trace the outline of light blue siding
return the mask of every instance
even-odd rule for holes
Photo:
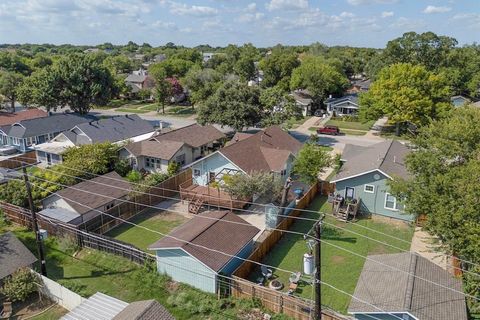
[[[371,314],[365,313],[367,314],[358,314],[354,315],[354,318],[358,320],[370,320],[374,319],[383,320],[396,320],[400,319],[405,320],[414,320],[416,319],[412,317],[406,313],[386,314]]]
[[[175,281],[185,283],[197,288],[203,291],[212,293],[216,293],[216,273],[181,249],[164,249],[156,251],[157,259],[157,271],[168,275]]]
[[[232,163],[225,157],[221,153],[217,152],[211,155],[192,165],[192,174],[195,174],[195,170],[199,170],[199,176],[195,176],[193,177],[197,184],[202,185],[207,185],[209,180],[209,172],[215,172],[215,176],[224,169],[230,169],[234,170],[241,171],[236,165]]]
[[[363,175],[336,182],[336,192],[345,197],[345,191],[347,187],[355,188],[355,193],[354,197],[360,199],[360,206],[359,211],[363,213],[372,214],[376,214],[402,220],[413,220],[413,216],[405,214],[404,213],[401,205],[398,205],[399,210],[392,210],[385,207],[386,193],[390,192],[386,182],[390,179],[378,171],[364,174]],[[374,189],[373,193],[365,192],[365,185],[372,185]]]

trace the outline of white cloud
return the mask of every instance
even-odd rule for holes
[[[255,3],[252,3],[248,4],[245,11],[251,12],[255,12],[257,9],[257,4]]]
[[[210,7],[206,6],[199,6],[193,5],[191,6],[183,3],[171,2],[170,7],[170,12],[173,14],[179,15],[202,16],[212,16],[218,14],[218,10],[215,8]]]
[[[448,12],[452,10],[452,8],[444,6],[436,6],[428,5],[423,11],[423,13],[430,14],[440,13],[444,13]]]
[[[398,2],[398,0],[347,0],[347,2],[351,5],[357,6],[358,5],[378,4],[392,4]]]
[[[298,10],[307,9],[309,5],[308,0],[271,0],[270,2],[266,4],[266,8],[270,11],[279,10]]]
[[[426,26],[426,22],[422,20],[411,19],[404,17],[399,17],[395,22],[390,25],[391,27],[411,31],[417,29],[423,28]]]
[[[265,15],[263,13],[259,12],[255,13],[246,13],[239,16],[236,20],[236,21],[246,23],[248,23],[261,20],[263,19]]]
[[[342,12],[340,15],[340,17],[345,18],[353,18],[355,15],[353,13],[349,12]]]
[[[381,17],[384,18],[392,17],[394,16],[394,12],[392,11],[384,11],[383,13],[382,11]]]

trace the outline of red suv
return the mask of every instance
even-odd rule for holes
[[[317,129],[317,133],[320,134],[337,135],[340,134],[340,131],[338,127],[336,126],[325,126],[321,128],[319,128]]]

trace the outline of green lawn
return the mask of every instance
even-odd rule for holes
[[[353,224],[347,224],[338,221],[328,215],[321,235],[324,240],[364,256],[370,254],[393,253],[399,251],[392,248],[345,231],[339,230],[328,224],[339,226],[407,250],[410,244],[360,228],[356,225],[362,225],[399,238],[410,241],[413,234],[413,228],[399,227],[385,223],[375,222],[371,219],[361,220]],[[322,248],[322,280],[353,295],[353,293],[364,263],[364,259],[323,243]],[[265,264],[287,270],[298,271],[303,271],[303,255],[309,251],[303,236],[286,233],[264,260]],[[348,296],[324,286],[322,290],[322,304],[345,314],[350,301]],[[330,205],[326,201],[326,197],[319,196],[312,203],[308,209],[330,213]],[[304,233],[309,231],[313,225],[313,221],[297,220],[289,230]],[[296,293],[302,297],[312,299],[312,285],[301,281]],[[279,278],[282,283],[288,284],[289,274],[275,269],[274,276]],[[317,219],[321,215],[318,211],[314,213],[304,213],[300,216]],[[259,275],[254,272],[251,276],[251,280],[256,279]]]
[[[214,320],[227,319],[237,319],[240,313],[244,314],[250,310],[261,307],[256,301],[242,300],[231,298],[218,300],[216,295],[205,293],[185,285],[172,282],[167,277],[156,273],[155,266],[147,267],[142,267],[124,258],[95,250],[83,249],[73,257],[73,248],[68,246],[66,241],[50,236],[45,242],[45,248],[48,277],[56,281],[87,298],[98,291],[130,303],[141,300],[155,299],[167,308],[177,320],[195,320],[210,319]],[[0,233],[10,230],[36,254],[34,233],[20,227],[6,226],[0,222]],[[58,319],[58,317],[50,312],[33,319],[38,320]],[[275,316],[271,320],[286,320]]]
[[[142,213],[132,218],[130,221],[141,226],[158,231],[164,234],[168,234],[172,229],[185,222],[188,219],[178,214],[163,211],[163,212],[153,209],[147,209]],[[136,226],[134,226],[127,224],[123,224],[109,231],[106,235],[128,243],[130,243],[143,250],[148,251],[147,247],[161,238],[162,236],[156,233],[151,232]]]
[[[65,309],[60,306],[56,305],[49,309],[43,313],[37,316],[30,318],[32,320],[57,320],[59,319],[69,311]]]
[[[329,120],[326,124],[326,125],[330,125],[337,126],[341,129],[345,129],[362,130],[368,131],[375,122],[374,120],[369,121],[364,123],[360,122],[345,121],[337,120]]]
[[[341,132],[347,135],[363,136],[364,135],[368,132],[366,131],[351,130],[347,129],[342,129]]]
[[[150,111],[148,110],[139,109],[133,108],[119,108],[115,111],[130,113],[136,113],[140,114],[147,113]]]

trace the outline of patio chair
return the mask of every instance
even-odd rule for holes
[[[273,272],[272,269],[267,268],[266,266],[262,265],[261,268],[262,275],[268,280],[269,279],[273,276]]]
[[[12,315],[13,311],[12,306],[12,302],[3,302],[3,309],[0,314],[0,319],[9,319]]]

